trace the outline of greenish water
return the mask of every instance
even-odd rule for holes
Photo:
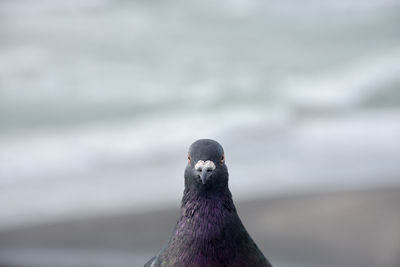
[[[319,1],[205,1],[51,1],[3,1],[0,5],[0,115],[0,205],[1,227],[17,227],[21,225],[90,214],[102,214],[127,209],[145,209],[175,203],[180,199],[187,146],[196,139],[206,137],[218,139],[224,146],[231,175],[231,189],[238,199],[297,191],[377,186],[399,184],[400,134],[400,111],[399,82],[400,64],[399,5],[397,1],[353,1],[349,2]]]

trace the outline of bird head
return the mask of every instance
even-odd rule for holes
[[[218,142],[208,139],[201,139],[196,141],[190,146],[188,154],[188,163],[185,170],[185,182],[186,186],[194,186],[198,188],[209,188],[228,185],[228,172],[225,163],[225,157],[223,148]]]

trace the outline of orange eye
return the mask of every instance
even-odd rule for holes
[[[187,156],[188,161],[189,165],[191,162],[191,158],[189,152]]]
[[[225,162],[225,157],[223,153],[220,160],[221,165],[222,164]]]

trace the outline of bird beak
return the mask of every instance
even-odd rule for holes
[[[208,160],[206,161],[200,160],[196,163],[195,168],[195,169],[199,177],[203,184],[206,184],[216,167],[213,161]]]
[[[200,178],[203,184],[206,184],[206,182],[209,178],[211,176],[211,172],[207,171],[208,170],[203,170],[200,174]]]

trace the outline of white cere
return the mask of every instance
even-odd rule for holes
[[[195,169],[199,171],[204,169],[207,170],[215,170],[216,167],[213,161],[207,160],[208,161],[199,160],[195,165]]]

